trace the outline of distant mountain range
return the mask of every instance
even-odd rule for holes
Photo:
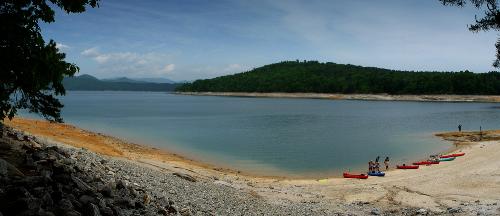
[[[63,84],[67,90],[94,91],[149,91],[162,92],[173,91],[176,87],[180,85],[171,80],[163,78],[153,78],[131,79],[126,77],[122,77],[110,79],[99,79],[90,75],[84,74],[83,75],[71,77],[68,77],[63,80]]]
[[[102,79],[102,81],[117,82],[137,83],[168,83],[172,84],[176,83],[180,83],[182,82],[178,82],[165,78],[132,78],[122,77],[118,77],[116,78]]]

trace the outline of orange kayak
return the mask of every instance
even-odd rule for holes
[[[443,155],[439,157],[441,158],[445,158],[458,157],[463,156],[466,154],[464,153],[454,153],[456,154]]]
[[[439,161],[421,161],[417,162],[414,162],[413,165],[426,165],[439,164]]]
[[[405,166],[401,165],[397,165],[397,169],[417,169],[420,167],[417,165],[403,165]]]
[[[344,171],[343,176],[345,178],[352,178],[363,179],[367,179],[368,177],[368,175],[362,174],[353,174],[345,173]]]

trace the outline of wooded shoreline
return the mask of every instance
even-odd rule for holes
[[[320,93],[296,93],[274,92],[267,93],[253,92],[175,92],[175,94],[201,96],[217,96],[240,97],[251,97],[274,98],[298,98],[319,99],[342,100],[362,100],[385,101],[411,101],[434,102],[477,102],[496,103],[500,103],[500,95],[401,95],[379,94],[342,94]]]

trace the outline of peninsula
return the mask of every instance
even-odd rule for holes
[[[370,67],[365,67],[347,64],[323,63],[316,61],[285,61],[279,63],[271,64],[256,68],[247,72],[196,81],[184,84],[175,89],[179,92],[220,92],[211,94],[218,95],[263,96],[267,93],[278,93],[282,96],[288,96],[292,93],[299,93],[306,97],[323,97],[314,94],[364,94],[413,95],[500,95],[500,72],[476,73],[467,71],[453,72],[427,72],[401,71]]]

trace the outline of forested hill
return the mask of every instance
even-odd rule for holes
[[[331,63],[320,63],[316,61],[286,61],[257,68],[247,72],[204,80],[200,80],[180,86],[175,90],[187,92],[289,92],[318,93],[377,93],[400,94],[471,94],[500,95],[500,72],[483,73],[461,72],[424,72],[400,71],[369,67]]]
[[[159,83],[143,82],[135,81],[130,79],[110,80],[100,80],[93,76],[84,74],[79,76],[72,77],[68,77],[63,80],[63,84],[66,90],[93,91],[148,91],[163,92],[172,91],[181,84]]]

